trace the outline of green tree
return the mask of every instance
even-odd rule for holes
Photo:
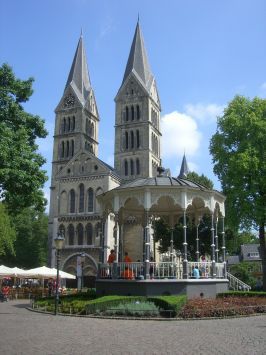
[[[250,286],[251,286],[251,288],[255,290],[256,288],[257,280],[249,270],[249,269],[253,267],[254,263],[246,262],[241,262],[241,263],[234,265],[230,267],[230,271],[234,276],[238,278],[245,283]]]
[[[189,172],[187,175],[187,179],[188,179],[196,183],[198,183],[208,188],[209,189],[213,189],[214,184],[213,183],[210,179],[203,174],[201,175],[199,175],[195,172]]]
[[[46,263],[47,257],[47,247],[48,225],[48,216],[42,212],[38,212],[33,208],[25,208],[20,213],[13,217],[13,222],[16,233],[16,240],[14,244],[15,255],[8,254],[0,259],[5,264],[9,266],[16,266],[26,268],[32,268],[47,264]]]
[[[214,171],[221,183],[223,192],[226,196],[227,223],[231,227],[237,229],[243,229],[258,228],[263,271],[263,287],[266,292],[266,247],[265,232],[266,210],[266,153],[265,149],[266,135],[266,100],[258,98],[250,99],[240,96],[236,96],[228,105],[224,112],[223,116],[218,118],[217,129],[210,142],[210,151],[213,157]]]
[[[16,233],[15,230],[12,225],[8,214],[3,203],[0,203],[0,256],[6,255],[8,253],[12,255],[14,254],[14,242],[16,237]]]
[[[154,240],[159,243],[158,250],[160,253],[164,253],[168,251],[170,247],[171,235],[171,228],[163,219],[159,219],[154,222],[153,226],[154,230]],[[204,215],[199,225],[199,249],[200,255],[209,255],[211,250],[210,246],[211,244],[211,221],[209,215]],[[196,260],[196,229],[197,227],[194,220],[187,219],[187,232],[188,254],[188,260]],[[183,251],[183,223],[182,217],[174,227],[173,232],[173,246],[175,250]]]
[[[44,127],[44,122],[39,116],[33,115],[24,111],[22,104],[28,101],[33,92],[32,87],[33,79],[31,78],[25,81],[16,78],[11,68],[7,64],[3,64],[0,68],[0,198],[4,200],[8,207],[9,211],[15,214],[22,208],[29,206],[35,206],[38,210],[42,210],[46,204],[41,189],[47,179],[45,172],[41,168],[45,160],[37,151],[38,147],[36,143],[36,139],[46,137],[47,133]]]

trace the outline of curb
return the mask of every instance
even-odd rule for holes
[[[237,315],[233,316],[217,317],[192,318],[155,318],[133,317],[121,317],[101,316],[87,315],[71,314],[57,313],[58,316],[69,317],[89,318],[94,319],[101,319],[122,320],[128,320],[149,321],[192,321],[199,320],[197,321],[204,320],[217,320],[230,319],[243,318],[261,316],[263,315],[266,316],[266,313],[256,313],[248,315]],[[34,312],[49,315],[53,315],[54,317],[54,313],[50,312],[43,311],[31,308],[32,307],[26,307],[26,309],[32,312]]]

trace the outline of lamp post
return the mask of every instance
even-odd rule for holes
[[[58,311],[59,297],[59,273],[60,255],[60,251],[62,250],[64,242],[64,231],[63,229],[59,231],[56,238],[54,238],[54,240],[56,251],[56,259],[57,263],[56,266],[57,270],[56,283],[55,302],[55,306],[54,313],[56,316]]]
[[[85,257],[86,257],[85,253],[81,253],[80,255],[81,271],[81,291],[83,290],[84,284],[84,269]]]

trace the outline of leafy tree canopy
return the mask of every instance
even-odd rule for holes
[[[212,181],[207,177],[204,174],[200,175],[195,172],[189,172],[187,175],[187,179],[188,179],[192,181],[200,184],[203,185],[209,189],[213,189],[214,185]]]
[[[14,244],[15,256],[8,252],[7,255],[0,258],[1,263],[11,266],[16,266],[26,268],[32,268],[47,264],[46,263],[47,257],[47,247],[48,225],[48,216],[42,212],[38,212],[33,208],[25,208],[13,218],[13,222],[16,233],[16,240]]]
[[[159,219],[154,221],[153,225],[154,231],[154,240],[159,243],[158,250],[160,253],[164,253],[168,251],[170,247],[171,233],[171,228],[163,219]],[[210,228],[211,224],[210,216],[204,215],[198,226],[199,238],[199,249],[200,255],[210,255],[211,251],[211,232]],[[194,221],[187,219],[187,234],[188,252],[188,256],[189,260],[196,260],[196,226]],[[173,233],[173,246],[176,251],[178,250],[183,251],[183,230],[182,217],[179,222],[174,226]],[[221,243],[221,237],[220,240]]]
[[[227,198],[226,202],[227,222],[234,229],[243,228],[258,227],[263,264],[264,284],[264,290],[266,290],[266,248],[265,233],[266,211],[266,152],[265,148],[266,136],[266,99],[254,98],[253,100],[240,96],[236,96],[228,105],[224,112],[223,116],[218,118],[217,131],[213,136],[210,143],[210,151],[213,157],[214,171],[217,175],[221,183],[223,191]]]
[[[14,255],[14,249],[13,245],[16,237],[16,233],[15,230],[12,225],[8,214],[3,203],[0,203],[0,257],[1,255],[5,255],[8,253],[12,255],[13,253]]]
[[[33,92],[32,87],[33,79],[31,78],[25,81],[16,78],[11,68],[7,64],[3,64],[0,68],[0,197],[4,199],[9,209],[12,213],[16,213],[22,208],[29,206],[34,206],[39,210],[43,209],[45,202],[41,189],[44,183],[47,179],[45,172],[41,168],[45,160],[37,151],[38,147],[35,141],[38,138],[46,138],[47,132],[44,127],[44,121],[38,116],[25,112],[22,105],[24,102],[28,101]]]

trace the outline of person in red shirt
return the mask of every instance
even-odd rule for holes
[[[116,257],[115,251],[112,249],[108,258],[108,261],[106,261],[110,264],[111,264],[115,261]]]
[[[132,261],[132,259],[128,256],[128,252],[125,252],[124,262],[126,262],[131,263]]]

